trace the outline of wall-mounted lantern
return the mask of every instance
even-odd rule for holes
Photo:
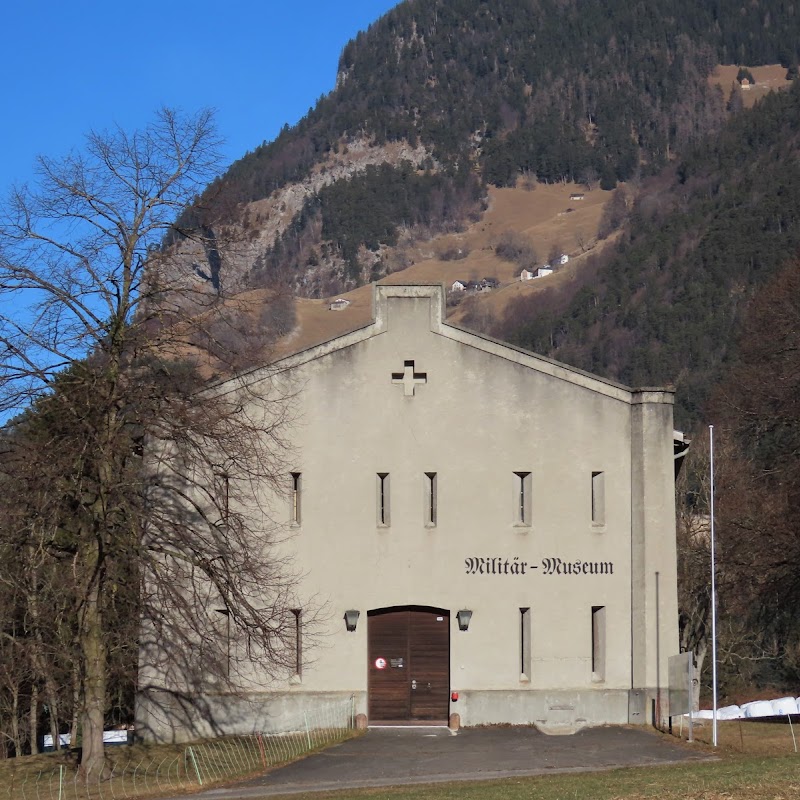
[[[345,611],[344,617],[347,631],[351,632],[355,632],[360,614],[359,610],[350,609]]]
[[[472,610],[462,609],[457,612],[457,616],[458,626],[460,631],[468,631],[471,619],[473,613]]]

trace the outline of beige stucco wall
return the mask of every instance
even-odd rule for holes
[[[304,574],[297,591],[302,605],[319,609],[325,621],[313,648],[306,648],[302,679],[268,685],[253,673],[251,691],[273,690],[301,698],[309,692],[355,694],[359,711],[366,711],[368,609],[418,604],[451,611],[451,686],[461,697],[452,707],[467,725],[488,722],[591,723],[628,722],[628,691],[641,688],[649,696],[666,681],[666,658],[677,651],[677,624],[671,394],[656,390],[638,393],[444,324],[441,286],[377,286],[375,324],[278,364],[281,379],[297,393],[292,439],[296,457],[291,470],[302,473],[301,518],[285,545]],[[606,607],[606,663],[604,680],[592,679],[591,608]],[[514,524],[516,471],[531,472],[531,526]],[[525,574],[468,574],[464,560],[475,556],[525,564]],[[613,566],[613,574],[545,574],[543,559]],[[520,674],[520,608],[531,608],[532,668],[529,680]],[[376,524],[376,473],[390,473],[390,525]],[[593,525],[591,515],[591,472],[605,475],[605,525]],[[409,397],[391,377],[410,359],[426,379]],[[426,526],[425,472],[437,473],[437,526]],[[347,632],[341,616],[349,608],[362,612],[356,632]],[[459,632],[455,615],[462,607],[474,611],[469,631]],[[288,496],[272,500],[288,524],[292,507]]]

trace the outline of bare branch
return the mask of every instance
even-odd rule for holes
[[[259,499],[282,491],[292,399],[265,374],[255,393],[243,384],[227,395],[207,385],[215,373],[254,366],[273,338],[293,323],[293,300],[279,294],[251,303],[201,291],[193,294],[181,275],[184,255],[167,241],[178,215],[216,173],[218,144],[211,111],[189,116],[163,109],[148,128],[130,133],[119,128],[89,134],[83,152],[38,160],[38,185],[16,189],[0,211],[0,410],[25,410],[6,435],[3,482],[14,501],[0,518],[0,546],[12,565],[0,574],[0,591],[13,594],[12,612],[36,621],[37,647],[31,650],[34,681],[73,725],[79,711],[84,731],[83,769],[102,770],[102,732],[111,694],[131,692],[141,643],[146,685],[237,688],[238,671],[224,658],[215,606],[226,611],[239,660],[260,665],[266,676],[288,670],[297,574],[280,546],[288,534]],[[42,613],[35,584],[45,580],[57,612],[51,619]],[[212,230],[187,230],[188,242],[224,247]],[[42,666],[48,647],[59,667],[58,679],[49,683]],[[304,622],[313,633],[314,603],[305,597]]]

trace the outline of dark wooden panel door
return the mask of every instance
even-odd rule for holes
[[[376,614],[368,616],[369,698],[369,720],[404,720],[410,718],[410,682],[408,678],[409,639],[408,634],[408,611],[403,610]]]
[[[410,611],[409,632],[410,666],[411,687],[410,718],[414,720],[447,720],[449,710],[449,615],[440,612]]]
[[[369,717],[371,721],[404,720],[447,720],[449,708],[449,613],[441,611],[411,607],[370,612],[368,616],[369,698]]]

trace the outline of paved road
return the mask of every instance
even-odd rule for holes
[[[365,736],[347,742],[258,778],[234,786],[206,791],[196,796],[208,800],[232,800],[354,788],[513,777],[559,772],[590,771],[627,766],[663,764],[706,757],[647,730],[614,727],[585,729],[572,736],[547,736],[531,728],[501,728],[463,729],[456,735],[439,728],[370,729]]]

